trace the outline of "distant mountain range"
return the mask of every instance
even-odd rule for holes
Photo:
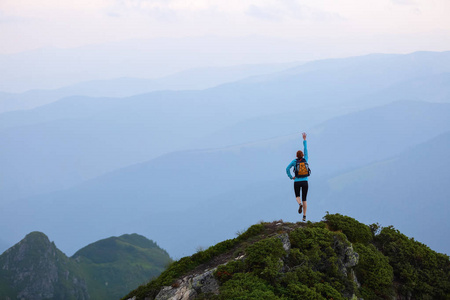
[[[448,96],[447,75],[450,71],[450,52],[435,53],[421,52],[407,55],[378,55],[313,62],[284,71],[243,80],[200,91],[160,91],[124,98],[94,98],[75,96],[29,110],[0,114],[0,226],[6,226],[20,219],[21,223],[2,235],[2,239],[11,244],[30,231],[38,230],[51,234],[66,253],[73,253],[87,242],[122,232],[140,232],[153,237],[176,258],[190,254],[199,246],[206,246],[229,237],[233,233],[261,220],[278,218],[297,220],[292,188],[284,169],[301,145],[300,132],[307,131],[312,171],[308,218],[318,218],[327,210],[352,211],[361,220],[370,220],[372,207],[383,202],[372,200],[375,196],[363,196],[357,180],[347,174],[361,174],[361,182],[375,195],[370,177],[364,179],[373,164],[399,160],[391,165],[387,173],[402,174],[408,169],[401,161],[410,157],[409,151],[431,140],[443,138],[450,129],[450,100]],[[405,229],[413,221],[424,229],[417,234],[425,233],[430,223],[420,215],[420,206],[410,205],[409,215],[392,215],[378,212],[377,217],[388,225],[392,224],[415,236]],[[447,160],[433,156],[432,149],[424,147],[425,157],[440,177],[422,177],[433,187],[445,184],[449,177],[438,168],[446,167]],[[399,187],[385,197],[392,207],[403,207],[393,202],[410,194],[409,204],[423,200],[396,177],[383,185],[398,183]],[[422,239],[440,251],[448,253],[450,248],[442,239]],[[424,189],[434,201],[447,194],[439,189],[434,190]],[[363,202],[369,209],[355,211],[353,207]],[[443,229],[448,227],[447,219],[436,219]],[[434,83],[427,93],[420,86]],[[444,152],[446,143],[436,143]],[[439,209],[440,205],[432,205],[430,210]]]
[[[82,221],[76,229],[77,233],[83,232],[79,240],[74,238],[66,243],[66,251],[70,252],[86,239],[95,239],[111,230],[138,230],[156,238],[162,245],[177,257],[190,253],[198,246],[209,243],[210,239],[223,239],[241,228],[265,218],[273,218],[273,214],[281,217],[296,218],[292,206],[293,200],[291,182],[287,179],[284,168],[293,158],[296,151],[301,145],[300,134],[219,149],[177,152],[115,171],[67,190],[37,196],[3,207],[5,225],[17,212],[26,217],[20,226],[24,231],[37,226],[46,232],[60,235],[54,229],[57,224],[74,224]],[[353,187],[347,192],[346,185],[342,185],[342,195],[329,190],[328,182],[337,176],[378,162],[405,155],[419,144],[434,138],[441,139],[440,134],[450,131],[450,104],[444,104],[399,102],[355,113],[328,121],[310,130],[309,147],[312,172],[310,196],[312,203],[318,202],[317,206],[311,205],[311,217],[315,217],[328,210],[350,211],[364,220],[371,216],[363,210],[351,210],[355,203],[363,203],[367,208],[377,204],[381,201],[367,202],[355,197],[351,198]],[[395,218],[387,213],[385,217],[377,215],[379,219],[402,228],[413,219],[407,218]],[[447,162],[438,156],[429,155],[424,162],[444,168]],[[388,197],[392,203],[404,197],[408,191],[400,187]],[[428,243],[445,252],[448,246],[443,242],[431,241],[421,236]],[[413,220],[427,229],[429,223],[424,220]],[[203,224],[213,224],[215,230],[213,235]],[[89,229],[99,222],[104,225],[93,232]],[[444,175],[436,181],[441,184],[448,178]],[[396,165],[398,173],[403,171],[403,165]],[[164,232],[159,230],[160,224],[166,224]],[[424,176],[421,180],[428,182],[431,177]],[[411,197],[411,203],[417,201],[417,197]],[[412,213],[418,217],[419,209]],[[64,235],[71,229],[67,225]],[[437,160],[442,163],[430,163]],[[434,205],[431,209],[440,209]]]
[[[440,135],[411,148],[398,155],[334,177],[327,181],[328,188],[318,191],[321,204],[327,205],[331,211],[337,211],[357,215],[368,223],[377,220],[385,224],[392,222],[398,228],[407,234],[412,235],[438,251],[450,253],[450,241],[442,238],[442,232],[450,231],[450,223],[446,221],[450,206],[447,200],[450,196],[450,191],[444,186],[449,177],[450,158],[447,154],[450,148],[450,130]],[[439,233],[432,229],[440,228]],[[335,201],[339,198],[343,201]]]
[[[328,119],[351,112],[374,106],[373,94],[402,82],[450,71],[450,52],[434,53],[423,52],[406,55],[374,55],[345,59],[314,62],[285,71],[274,74],[227,84],[201,91],[174,91],[156,92],[125,98],[92,98],[76,96],[31,110],[5,113],[0,116],[0,129],[1,163],[7,178],[1,178],[0,194],[8,201],[70,187],[113,170],[151,159],[166,153],[180,150],[219,147],[291,134],[298,128],[308,129]],[[378,105],[395,100],[379,97]],[[433,97],[423,97],[422,101],[435,101]],[[442,90],[449,89],[443,81]],[[228,130],[233,129],[238,135]]]
[[[117,299],[123,296],[131,289],[135,288],[161,273],[171,261],[169,255],[152,241],[136,234],[108,238],[91,244],[78,251],[74,256],[69,258],[56,247],[54,243],[51,243],[46,235],[40,232],[32,232],[17,244],[0,255],[0,299]]]
[[[127,77],[138,78],[159,78],[194,68],[236,66],[248,64],[282,63],[321,57],[304,48],[305,38],[295,42],[276,38],[269,39],[261,36],[229,37],[203,37],[137,39],[84,46],[64,49],[53,47],[42,48],[20,53],[0,55],[0,64],[2,68],[0,75],[0,91],[11,92],[22,92],[32,89],[53,89],[75,84],[79,82]],[[311,45],[316,42],[311,39]]]
[[[284,64],[278,64],[242,65],[230,67],[202,68],[188,70],[161,78],[153,79],[129,78],[119,78],[107,80],[98,80],[88,81],[56,89],[41,89],[31,90],[20,93],[0,93],[0,113],[17,110],[30,109],[43,105],[48,104],[67,97],[74,96],[103,97],[129,97],[134,95],[147,93],[160,90],[200,90],[210,88],[228,82],[237,81],[247,77],[280,71],[301,63],[286,63]]]

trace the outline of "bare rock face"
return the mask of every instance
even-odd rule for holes
[[[357,265],[359,260],[359,255],[358,253],[354,251],[352,244],[348,242],[341,241],[335,238],[334,247],[334,249],[338,255],[338,263],[339,269],[343,274],[343,275],[347,276],[348,270],[348,269],[353,267]]]
[[[206,270],[205,272],[200,274],[187,276],[177,281],[174,287],[164,287],[159,293],[154,300],[188,300],[195,299],[199,293],[205,293],[218,294],[219,290],[219,285],[213,274],[216,268],[210,270]]]
[[[67,257],[61,252],[48,239],[43,233],[33,232],[28,235],[20,242],[13,247],[9,249],[0,256],[0,267],[3,271],[4,278],[0,277],[0,281],[7,282],[9,286],[15,293],[17,299],[28,299],[32,300],[49,299],[89,299],[86,283],[76,274],[76,270]]]
[[[278,235],[277,238],[280,239],[283,245],[284,250],[287,252],[291,249],[291,245],[289,237],[290,236],[286,233],[285,233]]]

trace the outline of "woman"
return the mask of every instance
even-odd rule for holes
[[[306,221],[307,202],[308,184],[308,177],[306,177],[310,175],[299,177],[296,173],[293,177],[290,170],[294,167],[294,174],[295,172],[297,162],[308,162],[308,154],[306,137],[306,133],[302,133],[303,141],[304,151],[297,151],[297,158],[292,161],[286,168],[286,172],[289,178],[294,180],[294,189],[296,200],[299,205],[299,209],[298,211],[300,215],[303,210],[303,221]],[[300,191],[301,193],[301,199],[300,196]]]

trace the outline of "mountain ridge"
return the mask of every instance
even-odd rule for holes
[[[147,224],[145,234],[154,238],[178,258],[180,254],[175,252],[176,243],[167,236],[152,230],[165,220],[183,220],[189,228],[167,227],[168,231],[174,234],[193,232],[202,244],[209,244],[206,238],[216,238],[191,219],[210,219],[209,214],[215,215],[210,207],[231,201],[237,205],[249,206],[250,211],[245,218],[238,212],[243,218],[232,225],[234,231],[247,224],[243,219],[255,222],[262,216],[268,217],[267,212],[278,208],[269,203],[276,201],[279,205],[279,214],[295,218],[290,212],[289,206],[293,201],[291,182],[286,179],[284,168],[292,159],[301,144],[298,135],[291,135],[275,140],[268,140],[212,150],[184,151],[171,153],[152,160],[117,170],[66,190],[33,197],[10,208],[4,207],[4,212],[20,210],[28,215],[48,215],[50,211],[61,211],[53,214],[74,222],[84,221],[83,228],[93,226],[104,210],[104,198],[109,200],[109,215],[102,217],[104,223],[112,224],[107,227],[134,232],[140,231],[138,223]],[[449,104],[419,104],[409,108],[408,103],[402,102],[383,108],[388,111],[397,106],[397,117],[382,127],[385,115],[382,109],[357,114],[356,122],[350,121],[339,124],[339,120],[326,123],[329,128],[325,137],[311,129],[308,141],[313,182],[319,186],[311,190],[312,200],[317,201],[316,209],[311,211],[312,217],[330,207],[334,202],[321,200],[322,191],[327,191],[329,187],[320,185],[331,176],[358,167],[365,167],[367,163],[390,158],[394,151],[401,153],[404,149],[426,140],[441,132],[450,130],[448,119]],[[86,231],[84,240],[70,245],[70,253],[81,244],[85,244],[87,239],[96,239],[109,233],[100,227],[99,233],[93,237],[90,230]],[[225,218],[236,218],[230,207],[222,207],[223,216],[216,217],[225,223]],[[185,177],[174,187],[173,176],[180,170],[189,170]],[[133,218],[122,217],[130,211],[129,205],[141,207],[141,211],[132,213]],[[328,149],[335,149],[334,154],[343,153],[339,164],[335,163]],[[407,131],[409,139],[395,140],[406,129],[417,128],[417,132]],[[381,122],[376,131],[364,131],[365,124],[370,124]],[[230,234],[223,226],[217,229],[221,232],[220,238]],[[54,232],[53,226],[43,224],[45,232]],[[41,223],[39,219],[28,218],[29,222]],[[360,124],[359,128],[352,129],[354,122]],[[193,251],[199,245],[191,245],[189,251]],[[423,123],[427,118],[434,118],[431,122]],[[60,218],[51,217],[54,223]],[[127,219],[142,220],[136,223]],[[358,155],[348,155],[359,150]],[[353,158],[363,158],[357,163]],[[25,220],[22,227],[28,227]],[[415,118],[405,118],[412,114]],[[377,149],[384,146],[383,151]],[[185,243],[193,243],[187,239]]]
[[[438,251],[445,253],[450,253],[450,243],[445,239],[440,238],[440,233],[434,231],[433,228],[440,228],[444,233],[450,230],[449,224],[443,221],[446,217],[445,213],[450,208],[446,200],[450,195],[447,190],[443,187],[450,161],[447,154],[450,144],[450,130],[408,149],[401,154],[328,179],[327,186],[323,188],[319,197],[328,204],[330,209],[356,215],[370,204],[372,213],[359,218],[369,222],[376,219],[383,223],[396,219],[398,211],[416,220],[397,222],[396,227],[406,234],[411,235],[421,240]],[[343,197],[347,200],[343,203],[332,201],[336,197]],[[430,157],[425,156],[424,153],[429,153]]]
[[[54,242],[50,242],[48,238],[44,233],[36,231],[28,234],[18,243],[4,252],[0,257],[0,299],[8,299],[17,297],[28,299],[99,299],[120,298],[129,290],[134,288],[151,278],[160,274],[171,260],[167,252],[159,247],[156,243],[142,236],[135,234],[112,237],[95,242],[81,249],[73,257],[68,257],[57,248]]]
[[[366,109],[385,102],[398,100],[399,95],[385,89],[393,84],[423,76],[432,76],[450,72],[450,66],[447,52],[404,55],[381,55],[375,60],[371,56],[357,58],[354,64],[351,59],[334,61],[326,70],[302,73],[297,71],[276,80],[267,80],[257,83],[235,82],[201,91],[156,92],[125,98],[105,98],[71,97],[34,110],[8,113],[0,115],[0,144],[4,155],[10,159],[2,163],[9,176],[2,181],[8,188],[2,196],[15,200],[32,195],[66,188],[121,167],[148,160],[168,152],[190,149],[198,142],[204,147],[208,147],[271,137],[290,133],[294,127],[310,128],[320,122],[352,111]],[[423,101],[446,101],[446,80],[435,84],[436,90],[431,96],[421,95]],[[301,123],[295,121],[295,111],[308,111],[308,117],[301,119]],[[263,116],[285,114],[287,118],[277,117],[245,123]],[[237,125],[237,133],[235,138],[232,131],[226,129]],[[407,85],[415,88],[420,88],[420,82]],[[49,170],[45,176],[40,176],[45,169]],[[385,92],[381,95],[376,93],[381,89]],[[63,157],[59,154],[63,151],[67,154]],[[323,66],[331,62],[322,62]]]
[[[56,89],[35,89],[20,93],[8,93],[0,92],[0,114],[9,111],[33,109],[40,106],[49,104],[64,98],[74,96],[99,97],[130,97],[134,95],[149,93],[154,91],[169,90],[200,90],[210,88],[228,82],[238,81],[244,78],[278,71],[300,63],[287,63],[285,64],[270,64],[244,65],[225,67],[191,69],[160,78],[150,79],[127,77],[123,77],[112,79],[95,80],[82,82],[73,85],[61,87]]]
[[[87,286],[82,277],[82,273],[75,263],[69,260],[62,252],[57,249],[54,243],[51,243],[46,235],[40,232],[32,232],[19,242],[19,243],[5,251],[0,257],[0,289],[2,299],[9,299],[8,296],[16,298],[35,299],[60,298],[61,299],[88,299]]]

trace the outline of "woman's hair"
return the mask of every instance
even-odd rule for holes
[[[300,150],[296,152],[298,153],[296,155],[298,159],[302,159],[304,155],[302,151]]]

